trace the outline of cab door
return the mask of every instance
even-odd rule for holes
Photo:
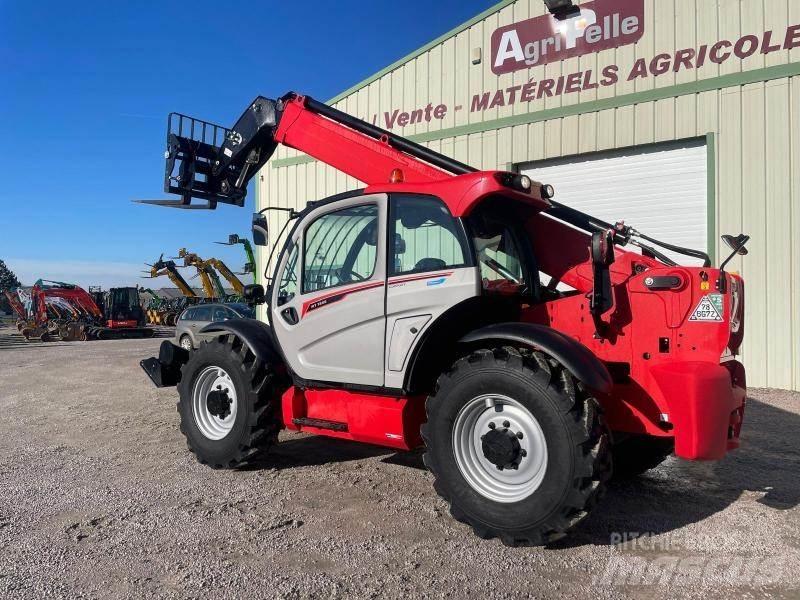
[[[385,387],[402,388],[410,355],[432,325],[446,310],[480,293],[480,278],[468,245],[462,224],[453,217],[443,202],[432,196],[393,193],[390,197],[389,237],[393,242],[389,248],[386,312],[387,321],[385,379]]]
[[[303,379],[322,382],[347,383],[379,387],[384,385],[384,360],[386,269],[386,248],[387,199],[385,194],[355,197],[319,207],[305,216],[294,232],[281,258],[270,304],[272,326],[291,369]]]

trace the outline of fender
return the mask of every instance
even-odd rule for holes
[[[460,344],[472,344],[489,340],[510,342],[541,350],[563,364],[567,370],[587,387],[597,392],[610,393],[612,386],[612,379],[605,365],[584,345],[559,331],[545,326],[527,323],[507,322],[487,326],[476,330],[459,339]]]
[[[266,324],[253,319],[233,319],[218,323],[212,323],[204,327],[200,332],[205,333],[227,332],[236,335],[246,344],[258,359],[277,365],[285,364],[270,327]],[[169,387],[176,386],[181,380],[181,367],[190,359],[190,353],[169,341],[165,339],[161,345],[158,357],[152,357],[140,361],[140,365],[156,387]]]
[[[228,332],[238,336],[249,347],[257,359],[277,365],[285,363],[276,340],[269,325],[255,319],[248,319],[238,318],[210,324],[201,329],[200,333]]]

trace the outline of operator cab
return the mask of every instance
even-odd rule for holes
[[[455,217],[444,201],[435,195],[402,191],[369,193],[360,190],[311,203],[296,218],[278,257],[267,295],[269,320],[293,373],[308,385],[343,382],[374,388],[406,389],[408,367],[423,337],[451,344],[467,332],[492,323],[519,319],[520,309],[540,302],[539,272],[525,223],[538,209],[502,195],[490,195],[474,206],[467,216]],[[253,225],[263,231],[266,221],[260,214]]]

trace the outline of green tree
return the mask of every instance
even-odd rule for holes
[[[7,266],[4,261],[0,259],[0,311],[8,312],[12,311],[10,305],[4,293],[2,292],[13,290],[20,286],[20,282],[14,273]]]

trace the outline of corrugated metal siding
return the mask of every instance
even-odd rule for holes
[[[506,168],[512,164],[670,140],[713,135],[716,202],[716,232],[747,232],[753,236],[749,255],[732,266],[743,273],[747,287],[747,328],[744,355],[750,385],[800,389],[800,116],[800,77],[793,76],[673,97],[430,141],[425,145],[482,169]],[[800,48],[734,60],[629,83],[622,77],[616,85],[473,113],[468,110],[472,94],[587,68],[616,63],[623,73],[637,57],[651,58],[654,54],[769,30],[782,31],[789,24],[800,23],[800,2],[793,0],[645,0],[645,32],[639,43],[497,77],[489,67],[489,36],[496,27],[545,13],[541,0],[519,0],[495,12],[337,102],[335,106],[362,118],[399,108],[406,110],[432,102],[466,105],[462,111],[449,111],[444,120],[411,125],[401,130],[403,135],[434,135],[440,130],[499,118],[583,103],[730,74],[800,61]],[[358,182],[316,161],[274,168],[269,163],[261,172],[258,192],[260,205],[303,206],[307,201],[361,186]],[[476,67],[470,63],[470,50],[481,45],[484,62]],[[272,214],[270,226],[276,234],[284,216]],[[295,151],[280,147],[276,159],[298,156]],[[262,265],[267,257],[261,248],[258,259]],[[717,257],[724,251],[717,241]]]

